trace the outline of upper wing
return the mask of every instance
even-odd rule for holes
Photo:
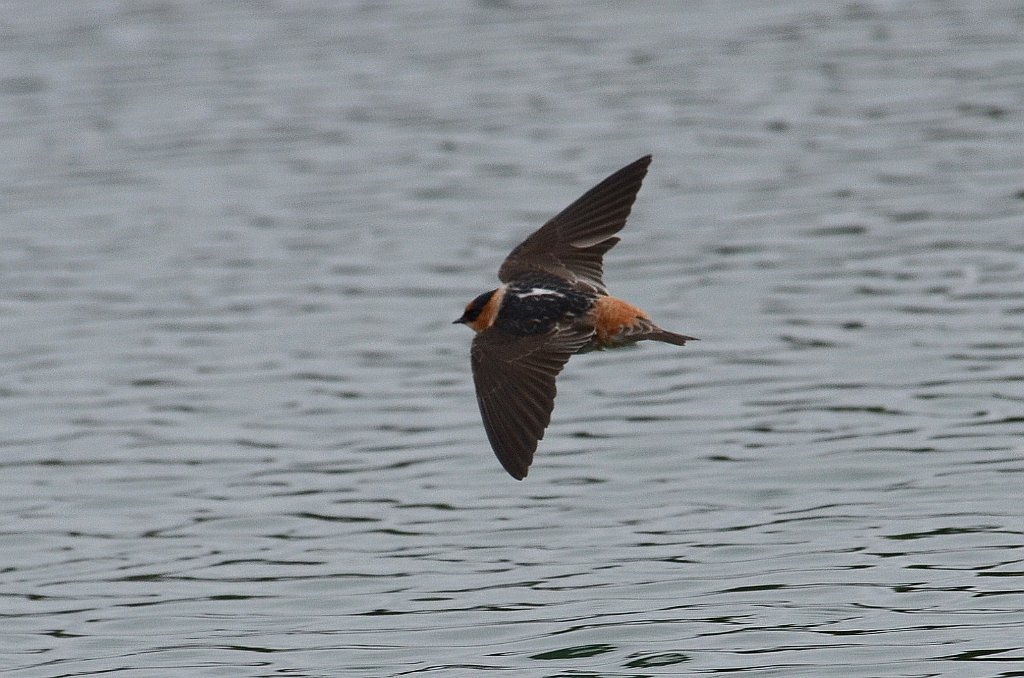
[[[620,240],[614,235],[623,228],[651,161],[651,155],[646,155],[616,172],[591,189],[536,231],[510,253],[499,270],[499,280],[506,282],[530,273],[549,273],[570,281],[586,283],[604,294],[602,256]]]
[[[486,433],[497,458],[510,475],[519,480],[526,476],[538,443],[549,423],[556,393],[556,377],[570,357],[590,341],[594,331],[581,328],[560,327],[545,335],[529,336],[514,336],[493,328],[480,333],[474,339],[471,351],[471,361],[478,402]]]

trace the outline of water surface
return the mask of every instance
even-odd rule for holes
[[[0,666],[17,678],[81,675],[442,675],[647,676],[744,672],[761,676],[1024,676],[1024,523],[1020,498],[1024,469],[1024,124],[1024,18],[1016,4],[790,2],[599,3],[585,9],[545,3],[8,3],[0,50],[0,360],[0,508],[7,519],[0,533]],[[669,328],[702,338],[682,349],[660,345],[575,357],[563,375],[553,421],[526,482],[510,480],[489,451],[473,398],[466,329],[450,325],[468,299],[494,286],[497,264],[521,238],[605,175],[649,151],[656,158],[621,243],[606,259],[608,284]]]

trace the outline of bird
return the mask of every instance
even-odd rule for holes
[[[476,296],[453,323],[466,325],[476,332],[469,352],[477,400],[487,438],[499,462],[514,479],[525,479],[552,415],[556,393],[556,378],[573,354],[615,348],[649,340],[681,346],[697,338],[661,329],[642,309],[608,294],[603,278],[603,256],[621,239],[616,236],[625,224],[652,159],[647,154],[608,176],[539,228],[512,250],[498,269],[499,287]]]

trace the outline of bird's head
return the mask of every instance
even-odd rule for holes
[[[461,317],[454,321],[453,324],[464,324],[478,332],[488,328],[493,322],[497,309],[497,290],[492,290],[479,295],[467,304]]]

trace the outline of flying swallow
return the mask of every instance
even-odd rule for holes
[[[620,241],[616,235],[625,224],[652,158],[648,154],[614,173],[581,196],[511,251],[497,272],[502,286],[473,298],[455,324],[465,324],[476,332],[470,352],[477,399],[487,437],[500,463],[517,481],[526,477],[538,443],[550,421],[556,393],[556,378],[572,355],[590,350],[620,347],[646,339],[681,346],[695,338],[663,330],[641,309],[609,295],[602,279],[604,254]]]

